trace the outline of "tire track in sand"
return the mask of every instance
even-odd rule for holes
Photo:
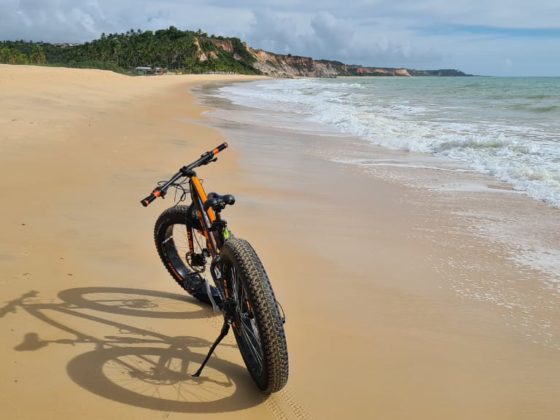
[[[293,419],[298,420],[306,420],[310,419],[310,416],[289,390],[285,388],[277,393],[270,396],[264,401],[265,405],[272,414],[275,420],[289,420]]]

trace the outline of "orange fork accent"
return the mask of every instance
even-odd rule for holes
[[[198,177],[194,176],[191,179],[193,185],[203,204],[207,200],[207,196],[203,187]],[[210,248],[215,248],[210,237],[211,233],[204,227],[203,232],[206,239],[207,243]],[[206,212],[211,223],[216,220],[215,214],[212,208],[209,208]],[[199,219],[202,226],[204,225],[204,221],[202,215],[203,214],[199,214]],[[218,249],[213,249],[214,252],[218,253]]]
[[[191,254],[194,254],[195,250],[194,249],[193,235],[192,228],[189,224],[187,227],[187,234],[189,249]]]
[[[207,201],[207,196],[203,187],[198,177],[194,176],[191,179],[197,193],[201,199],[201,200],[203,204]],[[212,208],[207,209],[207,214],[209,218],[210,222],[212,222],[215,220],[215,216],[214,212]]]
[[[206,228],[202,228],[202,232],[206,240],[207,245],[208,249],[212,252],[217,252],[217,250],[214,246],[210,237],[210,234]],[[197,216],[202,226],[203,226],[205,222],[203,216],[201,212],[197,210]]]

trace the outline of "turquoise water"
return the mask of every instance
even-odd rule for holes
[[[355,78],[276,80],[233,85],[222,87],[219,93],[237,104],[283,113],[304,122],[318,123],[330,130],[359,136],[366,141],[388,148],[440,155],[465,163],[473,169],[493,176],[552,206],[560,207],[560,78],[444,78],[421,77],[415,78]]]

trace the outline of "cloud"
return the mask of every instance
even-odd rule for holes
[[[173,25],[183,29],[202,29],[209,33],[240,37],[256,47],[278,52],[310,56],[378,66],[437,67],[459,67],[475,73],[492,73],[490,62],[497,72],[503,71],[505,58],[510,58],[517,64],[510,68],[520,71],[524,62],[535,67],[547,65],[551,73],[560,74],[559,47],[558,43],[560,15],[558,0],[409,0],[356,0],[345,2],[338,0],[205,0],[0,0],[0,39],[20,39],[56,42],[83,42],[97,37],[103,32],[123,32],[129,29],[157,29]]]
[[[299,55],[306,55],[318,58],[343,60],[347,62],[383,66],[401,66],[405,63],[423,64],[436,62],[441,59],[441,55],[432,48],[420,49],[395,35],[389,30],[381,33],[364,28],[356,28],[351,20],[337,18],[328,12],[323,11],[312,14],[295,16],[281,12],[255,12],[255,23],[247,34],[248,43],[255,47],[271,51]]]
[[[331,13],[322,11],[312,16],[310,20],[310,26],[313,32],[312,39],[316,46],[316,50],[320,51],[323,56],[330,54],[334,51],[339,55],[347,56],[353,44],[355,33],[351,22],[335,18]]]
[[[251,11],[229,6],[216,6],[193,1],[164,0],[160,1],[133,0],[0,0],[0,39],[21,39],[54,42],[83,42],[96,38],[103,32],[124,32],[130,29],[161,29],[172,25],[185,29],[201,29],[219,34],[243,33],[243,28],[248,27],[253,15]]]
[[[463,35],[474,35],[494,37],[499,37],[512,38],[516,37],[521,38],[560,38],[560,27],[537,28],[525,27],[505,27],[481,25],[451,24],[437,24],[428,26],[415,28],[417,32],[426,35],[444,35],[448,36]]]
[[[97,36],[110,23],[97,1],[87,1],[79,3],[69,0],[22,0],[18,1],[8,0],[3,0],[0,4],[2,12],[0,16],[0,34],[2,38],[14,39],[18,38],[38,40],[65,41],[69,38],[74,41],[90,39]]]
[[[440,55],[430,48],[422,50],[413,45],[410,41],[381,28],[377,30],[368,25],[360,27],[352,18],[339,18],[327,11],[305,13],[286,10],[291,3],[272,2],[277,11],[259,8],[258,2],[246,1],[242,3],[249,9],[231,7],[229,3],[217,1],[207,3],[201,6],[172,0],[153,2],[122,0],[90,0],[81,2],[69,0],[23,0],[19,1],[8,1],[9,7],[2,6],[6,12],[0,19],[0,38],[14,39],[19,38],[57,42],[83,42],[97,37],[103,32],[122,32],[132,28],[157,29],[174,25],[181,28],[202,29],[210,33],[238,36],[246,40],[254,47],[276,52],[312,56],[317,58],[334,59],[356,63],[390,66],[399,66],[414,63],[430,63],[438,60]],[[321,4],[333,8],[334,2]],[[292,0],[291,5],[295,7],[298,2]]]

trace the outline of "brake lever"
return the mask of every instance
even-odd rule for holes
[[[219,158],[215,157],[213,159],[206,161],[208,162],[203,163],[203,165],[206,165],[210,163],[216,162],[218,159]]]

